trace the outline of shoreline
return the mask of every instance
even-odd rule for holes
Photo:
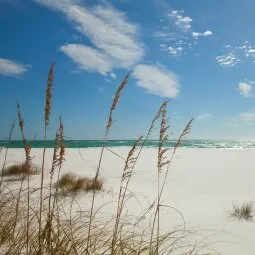
[[[209,140],[204,139],[202,140],[197,139],[193,140],[191,139],[183,140],[179,147],[180,148],[211,149],[211,148],[218,149],[242,149],[255,148],[255,141],[249,140],[222,140],[218,139],[216,140],[211,139]],[[109,148],[130,147],[135,143],[135,140],[109,140],[105,141],[101,140],[65,140],[65,146],[68,148],[96,148],[105,147]],[[9,143],[5,141],[0,141],[0,147],[6,145],[10,148],[23,148],[23,142],[14,140]],[[31,146],[33,148],[44,148],[44,141],[40,140],[36,140],[34,141],[27,141]],[[158,140],[147,140],[144,145],[144,148],[158,148]],[[170,148],[175,148],[177,140],[169,140],[165,143],[165,147]],[[46,140],[46,148],[54,148],[54,144],[55,144],[54,140]],[[142,145],[142,141],[138,143],[138,147]]]
[[[215,150],[247,150],[247,151],[251,150],[255,150],[255,147],[246,148],[236,147],[237,148],[231,147],[226,148],[218,147],[220,148],[210,147],[211,148],[205,147],[180,147],[176,150],[180,151],[183,150],[206,150],[210,151]],[[99,147],[66,147],[67,150],[99,150],[103,148],[103,146]],[[117,150],[122,149],[127,150],[132,148],[132,146],[105,146],[104,148],[112,150]],[[8,148],[8,150],[24,150],[23,146],[18,148],[14,147],[8,147],[0,146],[0,150],[4,150]],[[143,150],[156,150],[159,148],[156,146],[145,146],[144,145]],[[31,150],[41,150],[44,148],[42,147],[32,147]],[[52,150],[55,148],[51,147],[46,147],[46,150]],[[173,147],[169,147],[165,146],[165,148],[171,150],[175,148]],[[137,148],[140,148],[140,146],[137,146]]]

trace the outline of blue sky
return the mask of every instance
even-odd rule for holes
[[[17,118],[15,103],[19,98],[25,120],[26,135],[30,138],[35,134],[37,139],[42,138],[44,95],[48,69],[52,61],[56,61],[56,75],[54,84],[53,105],[49,138],[53,137],[56,127],[56,121],[59,115],[63,116],[67,136],[74,139],[99,139],[103,137],[105,123],[114,92],[122,79],[128,71],[132,70],[133,74],[121,98],[120,104],[115,114],[115,120],[111,138],[116,139],[134,139],[145,133],[152,118],[164,98],[170,98],[169,109],[172,137],[176,137],[191,117],[196,117],[190,138],[255,139],[254,69],[255,63],[255,41],[254,18],[255,1],[251,0],[212,1],[196,0],[192,1],[180,0],[110,0],[0,0],[0,84],[1,88],[0,101],[0,139],[7,137],[12,121]],[[19,131],[15,129],[14,139],[20,138]]]

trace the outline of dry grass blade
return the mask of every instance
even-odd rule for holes
[[[176,144],[174,148],[174,152],[176,151],[179,146],[180,146],[182,142],[186,135],[187,136],[189,134],[192,126],[192,124],[194,120],[193,117],[187,124],[179,137]]]
[[[108,120],[106,126],[105,134],[104,139],[105,143],[107,141],[109,132],[112,125],[113,117],[113,113],[117,106],[120,99],[121,93],[127,84],[131,72],[129,72],[125,77],[124,79],[118,88],[116,92],[111,106]],[[91,227],[93,218],[93,214],[95,198],[95,190],[94,190],[92,198],[92,200],[90,212],[90,219],[88,227],[88,236],[87,241],[86,254],[89,254],[90,240],[89,236],[90,236]],[[96,174],[94,178],[95,183],[96,182],[98,178],[101,166],[101,164],[105,147],[104,145],[101,150],[101,151],[97,168]]]
[[[59,130],[57,130],[54,143],[54,149],[53,154],[52,165],[50,173],[51,177],[52,180],[53,177],[55,168],[58,166],[59,160],[59,154],[58,156],[59,152],[60,144],[60,139]]]
[[[168,138],[167,131],[169,127],[167,124],[167,119],[166,115],[167,111],[168,101],[165,101],[160,108],[159,113],[158,115],[161,116],[160,130],[159,134],[158,155],[158,159],[157,166],[158,170],[157,177],[157,205],[154,217],[151,233],[150,249],[150,253],[152,253],[153,252],[151,248],[152,244],[156,219],[157,217],[157,235],[156,250],[156,254],[158,254],[159,246],[159,239],[160,219],[160,174],[162,170],[162,168],[170,162],[165,155],[167,151],[165,147],[165,143],[167,142]]]
[[[163,110],[166,109],[167,105],[169,101],[170,100],[167,100],[163,102],[160,107],[158,111],[154,117],[152,121],[148,131],[145,138],[142,143],[140,147],[140,149],[136,159],[133,165],[133,169],[134,168],[144,146],[147,141],[148,140],[153,129],[157,120],[159,119],[162,114]]]
[[[157,113],[154,117],[152,121],[151,125],[149,129],[148,133],[149,135],[154,127],[156,121],[161,117],[163,112],[166,111],[166,110],[169,100],[167,100],[163,102],[160,107]]]
[[[118,204],[116,218],[113,234],[112,243],[111,254],[115,254],[115,248],[119,227],[120,218],[122,213],[123,207],[125,203],[126,194],[131,177],[134,169],[134,165],[136,162],[138,155],[134,156],[136,150],[139,143],[142,139],[143,137],[141,136],[136,140],[128,154],[127,158],[126,159],[125,164],[122,175],[118,199]]]
[[[54,144],[53,156],[52,160],[52,164],[50,172],[50,193],[48,201],[49,206],[48,213],[48,218],[47,231],[48,229],[47,236],[47,242],[51,247],[51,238],[52,228],[51,230],[52,224],[52,214],[51,207],[52,187],[53,179],[55,170],[58,165],[59,161],[59,153],[60,143],[60,139],[59,128],[56,133]]]
[[[175,154],[181,143],[185,137],[185,136],[189,134],[192,127],[192,124],[194,120],[193,117],[186,125],[178,139],[175,146],[172,154],[168,164],[166,173],[165,174],[163,182],[160,193],[160,197],[161,197],[165,186],[167,177],[171,166],[171,164],[174,158]]]
[[[55,64],[54,61],[50,67],[47,80],[46,91],[46,96],[44,114],[44,142],[43,155],[41,171],[41,176],[40,195],[40,201],[39,220],[39,234],[38,238],[39,244],[39,252],[41,255],[42,251],[42,242],[41,238],[42,224],[42,217],[43,199],[44,171],[45,158],[46,148],[47,131],[47,127],[49,124],[50,112],[51,114],[52,94],[54,76]]]
[[[64,128],[63,124],[62,119],[63,118],[59,117],[59,128],[56,133],[54,144],[53,157],[52,161],[51,176],[55,175],[54,174],[54,170],[61,165],[65,159],[64,156],[65,156],[65,152],[64,133]]]
[[[24,124],[24,120],[21,115],[20,106],[18,99],[17,102],[17,111],[18,115],[19,125],[20,128],[23,132]]]
[[[64,127],[61,116],[60,118],[59,116],[59,130],[57,132],[56,139],[58,139],[57,144],[58,142],[58,150],[59,154],[56,153],[56,156],[52,159],[54,160],[53,163],[55,166],[55,167],[59,167],[58,174],[58,178],[57,176],[58,181],[59,181],[61,169],[63,163],[65,159],[65,149],[64,132]]]
[[[164,148],[165,144],[166,143],[168,139],[168,135],[166,133],[169,127],[167,124],[166,112],[168,103],[167,101],[160,110],[161,112],[161,119],[160,132],[158,150],[158,163],[157,165],[159,174],[161,171],[163,166],[169,163],[170,162],[166,160],[166,156],[165,155],[167,151],[168,150]]]
[[[45,111],[44,117],[46,125],[48,126],[49,124],[49,119],[51,111],[51,107],[52,101],[51,103],[52,97],[52,91],[53,87],[54,73],[55,63],[53,62],[50,68],[48,75],[46,90],[46,95],[45,108],[44,112]]]
[[[27,168],[30,168],[31,164],[31,162],[32,158],[30,154],[31,150],[31,146],[27,143],[27,140],[24,133],[24,120],[21,114],[20,105],[18,101],[17,102],[17,109],[18,115],[19,125],[21,132],[23,144],[23,146],[25,153],[26,160],[25,163]]]
[[[52,165],[50,173],[50,193],[48,201],[49,199],[48,222],[47,220],[48,225],[47,242],[51,244],[52,221],[53,217],[54,211],[57,201],[56,197],[58,193],[59,185],[60,175],[62,164],[65,159],[65,153],[64,132],[64,127],[61,116],[59,118],[59,127],[56,133],[54,148],[53,154]],[[58,172],[56,188],[54,197],[52,206],[51,204],[52,190],[53,177],[55,172],[55,170],[58,166],[59,169]]]
[[[6,171],[7,174],[20,174],[22,175],[19,192],[18,193],[18,197],[15,208],[15,214],[13,232],[13,237],[15,236],[16,228],[19,215],[19,212],[21,195],[23,187],[23,182],[26,176],[27,176],[27,206],[26,233],[26,238],[27,244],[26,242],[27,251],[28,253],[29,241],[29,231],[30,227],[29,223],[30,219],[30,194],[29,196],[30,190],[30,176],[34,171],[31,166],[31,162],[32,158],[30,154],[31,150],[31,146],[27,143],[27,140],[24,133],[24,120],[21,114],[20,105],[18,100],[17,102],[17,110],[19,125],[22,137],[24,152],[25,150],[25,162],[24,164],[16,165],[9,167]]]
[[[109,117],[106,127],[106,132],[108,132],[112,125],[113,118],[112,116],[113,112],[116,108],[120,98],[120,96],[128,81],[129,77],[131,73],[132,72],[129,72],[124,79],[121,84],[118,88],[115,94],[115,97],[114,97],[110,111]]]
[[[11,141],[12,134],[15,126],[15,122],[13,122],[11,127],[8,139],[7,145],[5,150],[4,159],[1,171],[0,189],[1,192],[1,190],[3,179],[3,172],[5,168],[8,154],[8,147]]]
[[[62,165],[63,161],[64,163],[65,157],[65,149],[64,134],[64,128],[63,124],[62,119],[63,118],[59,117],[60,128],[59,129],[60,146],[59,157],[59,166]]]
[[[192,125],[194,119],[191,119],[186,125],[182,132],[177,141],[170,159],[167,164],[167,168],[166,172],[164,176],[163,182],[158,196],[158,207],[160,206],[160,202],[163,192],[166,182],[167,176],[168,176],[172,161],[173,161],[175,154],[181,143],[185,137],[187,135],[188,135],[191,129]],[[155,213],[152,229],[151,240],[151,244],[149,245],[152,245],[152,238],[154,226],[156,218],[156,214]],[[151,250],[150,248],[150,252],[154,252]]]
[[[132,173],[133,168],[133,164],[135,163],[137,157],[133,155],[135,154],[135,152],[137,149],[138,145],[142,139],[143,137],[144,136],[140,136],[135,142],[132,147],[128,154],[127,158],[126,158],[124,170],[123,169],[122,181],[124,181],[130,177]]]
[[[159,188],[159,174],[158,177],[158,201],[157,205],[158,221],[159,219],[159,211],[160,203],[163,192],[166,182],[167,176],[168,176],[172,161],[173,161],[177,148],[179,148],[180,145],[185,136],[188,135],[191,129],[193,120],[192,118],[187,124],[179,137],[177,141],[172,154],[170,160],[167,161],[167,169],[165,173],[162,185],[160,191]],[[149,245],[152,245],[152,239],[154,228],[154,226],[156,218],[156,214],[155,213],[154,217],[152,229],[151,238],[151,244]],[[158,237],[157,240],[157,247],[156,251],[158,254]],[[150,248],[150,253],[154,252],[151,249]],[[157,233],[157,236],[159,236],[159,233]],[[158,228],[159,226],[159,221],[158,223]]]

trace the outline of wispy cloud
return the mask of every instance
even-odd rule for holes
[[[254,126],[255,124],[255,109],[252,109],[245,112],[242,112],[235,116],[233,116],[227,119],[226,120],[223,124],[226,126],[240,126],[238,125],[247,126]]]
[[[238,86],[238,90],[241,96],[243,96],[245,98],[251,97],[252,95],[252,91],[253,87],[251,82],[239,82]]]
[[[110,73],[110,76],[114,79],[116,79],[117,78],[115,73]]]
[[[113,67],[112,63],[108,55],[104,53],[105,52],[90,47],[80,44],[70,44],[62,46],[61,46],[60,50],[70,57],[74,62],[78,64],[79,68],[90,71],[97,71],[103,75],[105,75],[109,72],[110,72]]]
[[[247,41],[245,41],[242,46],[235,47],[235,49],[241,51],[246,59],[255,61],[255,46],[249,45],[251,44]]]
[[[204,32],[196,32],[192,26],[193,19],[185,14],[184,10],[171,10],[167,15],[167,17],[160,20],[160,25],[157,26],[157,30],[154,35],[160,40],[164,42],[160,44],[160,49],[167,52],[170,56],[179,58],[181,56],[186,53],[191,49],[197,46],[201,37],[208,37],[213,35],[213,31],[207,30]]]
[[[232,67],[240,63],[249,62],[255,62],[255,46],[251,45],[247,40],[240,45],[236,46],[233,46],[229,44],[223,46],[223,50],[225,51],[225,54],[216,57],[216,59],[219,64],[220,65],[224,67]]]
[[[242,121],[251,123],[255,124],[255,109],[252,110],[248,112],[244,112],[239,115],[239,119]]]
[[[110,72],[114,68],[128,68],[132,67],[140,61],[144,55],[144,50],[138,34],[139,26],[130,22],[124,13],[119,11],[110,5],[99,5],[88,8],[80,4],[80,1],[70,0],[60,0],[56,1],[48,0],[33,0],[36,2],[60,12],[64,13],[69,20],[72,21],[75,27],[80,33],[82,35],[90,39],[93,46],[84,45],[68,44],[61,47],[61,50],[74,60],[78,64],[80,68],[87,70],[97,71],[103,74]],[[81,56],[85,59],[86,60],[81,60]]]
[[[179,46],[180,47],[170,47],[172,46],[168,47],[169,53],[172,55],[176,56],[180,56],[181,55],[183,51],[183,47]]]
[[[192,28],[191,24],[193,20],[191,19],[193,18],[184,15],[184,11],[182,10],[172,10],[168,15],[172,20],[173,18],[173,20],[175,24],[178,28],[183,30],[186,31],[190,30]]]
[[[169,53],[171,55],[175,57],[181,56],[183,53],[183,47],[181,46],[177,46],[175,47],[169,46],[166,44],[161,44],[160,47],[160,49],[165,51]]]
[[[173,72],[169,70],[162,66],[155,66],[151,65],[141,64],[142,65],[137,65],[135,69],[134,75],[137,80],[137,82],[138,86],[143,88],[147,90],[147,92],[156,95],[167,98],[175,98],[178,96],[180,89],[180,84],[179,77]]]
[[[26,65],[22,63],[12,60],[8,59],[0,58],[0,75],[6,76],[17,77],[23,74],[29,70],[30,65]]]
[[[211,36],[214,34],[210,31],[208,30],[202,33],[198,32],[192,32],[192,36],[197,39],[200,37],[204,37]]]
[[[197,120],[202,120],[210,118],[213,116],[211,113],[206,113],[202,114],[196,117]]]
[[[255,125],[255,109],[252,109],[246,112],[243,112],[235,116],[229,118],[225,121],[224,125],[228,126],[232,126],[245,125],[251,126]]]
[[[224,67],[232,67],[236,65],[240,62],[240,59],[236,56],[234,52],[230,52],[230,53],[224,55],[218,56],[217,55],[216,59],[219,64],[220,65]]]

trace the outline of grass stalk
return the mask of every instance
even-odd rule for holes
[[[51,234],[51,232],[52,220],[54,215],[55,207],[56,205],[57,214],[57,218],[59,221],[59,210],[57,197],[58,195],[59,185],[60,175],[63,163],[65,159],[65,151],[64,132],[64,127],[61,116],[60,118],[59,116],[59,128],[56,135],[55,144],[55,148],[56,152],[54,153],[52,165],[54,170],[58,167],[57,183],[56,187],[53,201],[52,206],[51,212],[49,212],[50,218],[50,225],[49,223],[50,228],[49,230]],[[60,232],[59,225],[58,223],[57,227],[57,231],[58,233]]]
[[[26,177],[27,177],[27,214],[26,231],[26,242],[27,252],[28,254],[29,244],[29,234],[30,226],[29,228],[30,216],[30,177],[31,161],[32,159],[30,154],[31,150],[31,146],[28,145],[27,140],[24,133],[24,120],[21,114],[20,105],[18,101],[17,102],[17,109],[19,125],[23,143],[23,147],[25,152],[25,163],[23,167],[28,170],[27,171],[27,176],[25,176],[24,172],[23,175],[20,188],[19,195],[16,207],[16,210],[17,214],[18,214],[19,208],[19,202],[22,190],[23,182],[25,178]],[[16,226],[16,222],[18,215],[15,217],[14,232]]]
[[[161,117],[160,128],[159,137],[158,148],[158,152],[157,173],[157,197],[156,201],[157,201],[155,214],[154,215],[154,219],[152,225],[151,233],[150,246],[150,254],[154,253],[152,252],[152,246],[154,231],[156,220],[157,217],[157,237],[156,254],[158,254],[159,236],[160,216],[159,208],[160,206],[160,199],[159,195],[160,191],[160,174],[162,170],[163,166],[165,166],[168,162],[165,155],[167,151],[164,147],[165,144],[168,139],[168,135],[166,133],[169,127],[167,124],[166,113],[168,104],[168,100],[164,102],[163,103],[160,108],[157,115],[159,119]]]
[[[102,147],[100,155],[96,173],[96,174],[94,178],[95,183],[98,179],[99,174],[101,167],[102,160],[104,151],[106,146],[105,145],[108,139],[108,135],[112,126],[113,120],[113,112],[115,111],[120,99],[121,94],[123,90],[126,86],[131,72],[129,72],[125,77],[118,88],[116,92],[111,106],[109,115],[108,120],[106,126],[104,138],[104,146]],[[93,190],[92,201],[90,211],[89,223],[88,228],[87,240],[86,253],[89,254],[90,239],[91,227],[92,224],[94,207],[96,190]]]
[[[158,202],[156,212],[154,215],[154,217],[152,227],[151,236],[150,247],[152,247],[152,243],[153,235],[155,224],[156,218],[159,214],[159,212],[158,207],[159,209],[161,199],[166,182],[171,166],[173,160],[177,150],[181,144],[183,140],[190,132],[194,119],[191,119],[186,125],[178,139],[176,143],[170,158],[168,161],[166,161],[167,167],[163,180],[163,182],[161,186],[160,191],[158,189]],[[150,250],[151,254],[152,254],[151,248]],[[158,234],[157,235],[158,237]]]
[[[8,154],[9,145],[11,141],[12,134],[15,126],[15,122],[13,122],[11,127],[7,142],[7,145],[5,150],[4,159],[1,171],[0,187],[0,191],[1,193],[1,189],[3,180],[3,172],[5,168]]]
[[[115,224],[113,234],[112,242],[111,255],[115,254],[115,248],[117,236],[118,235],[119,225],[120,219],[124,204],[126,195],[126,191],[127,191],[130,180],[132,176],[134,167],[133,166],[137,159],[137,157],[134,157],[135,150],[137,149],[138,143],[142,140],[142,135],[140,138],[136,140],[128,154],[123,171],[120,186],[118,198],[117,215],[116,213]],[[124,187],[124,182],[126,182]]]
[[[45,106],[44,113],[44,142],[43,155],[41,171],[41,175],[40,194],[40,201],[39,220],[39,234],[38,238],[39,242],[39,254],[42,254],[42,242],[41,238],[42,230],[42,219],[43,199],[43,195],[44,175],[44,170],[45,160],[46,148],[47,128],[49,124],[49,120],[51,111],[52,99],[52,95],[53,83],[54,77],[55,63],[52,63],[48,75],[46,90]]]
[[[50,188],[48,202],[48,216],[47,223],[48,221],[47,243],[48,245],[51,249],[51,236],[52,216],[51,205],[52,191],[53,179],[56,166],[57,168],[59,157],[58,159],[58,155],[60,147],[60,143],[59,138],[60,137],[59,130],[61,129],[58,129],[56,133],[54,144],[54,149],[53,153],[52,164],[50,174]]]

